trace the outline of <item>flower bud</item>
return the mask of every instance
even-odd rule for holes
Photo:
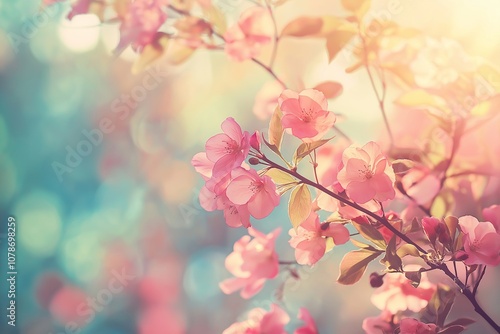
[[[252,165],[257,165],[261,162],[260,161],[259,159],[255,157],[251,157],[249,160],[249,163]]]
[[[255,131],[253,135],[250,138],[250,146],[258,152],[260,152],[260,148],[261,144],[260,139],[260,133],[259,131]]]
[[[378,273],[374,272],[371,274],[370,275],[370,283],[371,287],[376,288],[377,288],[383,285],[383,277],[386,275],[379,275]]]

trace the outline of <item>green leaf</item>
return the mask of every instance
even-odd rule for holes
[[[309,143],[302,143],[297,149],[294,154],[293,159],[294,165],[297,165],[300,161],[314,150],[320,147],[325,144],[333,138],[334,137],[331,138],[317,141]]]
[[[380,250],[375,248],[371,245],[367,244],[351,238],[351,242],[356,246],[362,249],[367,249],[373,251],[380,251]]]
[[[369,10],[371,1],[369,0],[341,0],[341,3],[344,8],[349,11],[354,13],[360,19],[365,15],[368,10]]]
[[[448,327],[438,332],[438,334],[459,334],[463,332],[466,328],[465,326],[458,325],[454,325],[449,327]]]
[[[396,254],[401,258],[406,257],[404,256],[410,255],[416,257],[420,257],[420,253],[416,247],[414,245],[410,244],[405,244],[403,245],[397,249]]]
[[[355,283],[360,280],[366,270],[369,263],[377,258],[382,252],[378,250],[361,249],[349,252],[344,256],[340,264],[340,273],[337,282],[344,285],[351,285]]]
[[[280,149],[284,130],[281,123],[281,119],[283,115],[279,107],[276,107],[276,108],[270,120],[269,127],[268,137],[269,139],[269,143],[276,146],[278,150]]]
[[[464,327],[472,324],[476,322],[474,319],[466,318],[459,318],[449,323],[444,327],[447,327],[457,325],[464,326]]]
[[[314,89],[320,91],[324,94],[327,99],[331,99],[336,97],[340,95],[342,93],[343,87],[340,83],[331,81],[325,81],[315,86]]]
[[[445,100],[442,98],[420,89],[415,89],[406,92],[397,98],[394,103],[402,106],[413,107],[418,107],[427,106],[435,108],[449,114],[449,109]]]
[[[360,234],[362,236],[368,241],[372,242],[377,248],[381,250],[385,250],[387,246],[387,245],[382,235],[378,230],[378,229],[370,225],[366,224],[360,224],[353,222],[352,223],[352,224]]]
[[[394,271],[401,272],[402,270],[402,262],[401,258],[397,255],[396,248],[396,235],[394,235],[389,242],[387,246],[384,258],[383,258],[379,261],[386,266],[389,271]]]
[[[279,185],[287,184],[296,183],[297,181],[294,177],[287,173],[279,169],[275,168],[270,168],[265,171],[264,175],[266,175],[270,177],[274,182],[275,183]]]
[[[307,185],[302,184],[293,189],[291,194],[288,207],[288,212],[290,220],[292,225],[295,229],[308,217],[311,212],[312,206],[311,195]]]
[[[443,327],[446,318],[450,311],[456,296],[455,292],[448,286],[441,284],[439,284],[435,293],[429,302],[427,306],[422,312],[422,320],[427,323],[434,323],[440,327]]]
[[[419,286],[421,279],[421,271],[407,271],[409,272],[405,272],[405,277],[410,280],[413,287],[416,288]]]
[[[354,32],[356,31],[339,29],[329,34],[326,41],[326,45],[328,57],[330,63],[335,57],[353,37],[358,33]]]

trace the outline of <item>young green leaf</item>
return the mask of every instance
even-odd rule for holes
[[[387,246],[387,245],[381,233],[374,227],[370,225],[366,224],[360,224],[353,222],[352,223],[352,224],[360,234],[362,236],[368,241],[372,242],[377,248],[381,250],[385,250]]]
[[[293,157],[293,161],[294,165],[297,165],[300,161],[314,150],[320,147],[325,144],[333,138],[334,137],[331,138],[317,141],[309,143],[303,143],[299,146],[295,152]]]
[[[291,194],[289,202],[288,211],[290,220],[293,227],[296,228],[308,217],[311,211],[312,207],[311,195],[307,185],[302,184],[293,189]]]
[[[344,285],[351,285],[355,283],[360,280],[366,270],[369,263],[377,258],[382,252],[378,250],[361,249],[349,252],[344,256],[340,264],[340,273],[337,282]]]
[[[276,146],[278,150],[280,149],[284,130],[281,123],[281,119],[283,115],[279,107],[276,107],[276,108],[271,118],[269,125],[269,131],[268,133],[269,143]]]
[[[296,183],[297,181],[294,177],[287,173],[276,168],[270,168],[265,171],[264,175],[266,175],[270,177],[276,184],[281,185],[285,184]]]

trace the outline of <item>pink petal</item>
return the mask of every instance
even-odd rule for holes
[[[248,201],[248,209],[250,213],[253,217],[257,219],[261,219],[268,216],[273,210],[276,206],[276,197],[279,201],[278,195],[270,193],[264,190],[259,191],[253,198]]]
[[[242,289],[247,283],[246,279],[236,278],[231,278],[225,280],[218,284],[223,293],[227,294],[231,294],[238,290]]]
[[[337,223],[329,223],[327,229],[322,232],[322,235],[325,236],[332,237],[334,241],[335,245],[339,245],[344,244],[350,240],[350,235],[349,231],[344,225]]]
[[[206,143],[205,146],[207,158],[214,163],[227,154],[226,147],[228,144],[233,145],[233,141],[228,135],[224,134],[218,134],[209,138]]]
[[[319,237],[304,241],[299,244],[295,250],[295,255],[297,263],[304,265],[312,265],[316,263],[324,256],[326,248],[326,239]]]
[[[373,199],[377,192],[366,182],[360,182],[354,181],[349,183],[349,184],[346,188],[346,192],[349,197],[353,200],[358,203],[363,204]]]
[[[205,179],[205,180],[211,178],[212,174],[212,170],[214,165],[214,163],[207,158],[206,152],[202,152],[195,154],[191,161],[192,166],[194,167],[196,171],[202,175]]]
[[[318,133],[317,129],[315,128],[313,123],[309,122],[309,123],[303,121],[295,115],[291,114],[285,114],[281,120],[283,128],[287,129],[287,128],[291,129],[293,135],[300,139],[305,138],[311,138],[317,135]]]
[[[254,193],[251,189],[253,182],[254,184],[254,179],[247,175],[243,175],[231,180],[226,190],[226,195],[231,202],[238,205],[242,205],[247,204],[254,195]],[[252,210],[249,211],[252,213]]]
[[[242,130],[240,126],[232,117],[228,117],[222,124],[221,127],[224,133],[228,135],[228,136],[239,144],[242,140],[243,136]]]
[[[328,110],[328,103],[326,98],[323,92],[313,89],[307,89],[299,92],[299,101],[302,108],[310,109],[310,108],[316,111],[323,110]]]

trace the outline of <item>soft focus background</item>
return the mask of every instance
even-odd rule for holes
[[[224,267],[224,259],[244,230],[227,228],[220,212],[207,213],[199,206],[197,196],[203,182],[188,163],[192,156],[203,149],[204,141],[217,132],[223,119],[233,115],[246,130],[265,129],[268,124],[252,112],[255,94],[272,78],[252,62],[237,63],[229,61],[223,52],[198,51],[187,63],[175,67],[162,64],[138,75],[131,75],[132,52],[128,50],[118,58],[110,54],[118,39],[117,26],[110,24],[100,25],[91,15],[68,23],[64,18],[69,8],[60,5],[48,13],[49,19],[33,20],[39,4],[37,0],[0,1],[0,162],[1,254],[5,253],[5,227],[8,214],[17,219],[18,315],[16,329],[7,328],[3,311],[0,333],[46,334],[69,333],[118,334],[122,333],[165,334],[185,333],[204,334],[220,333],[248,309],[255,307],[267,307],[282,294],[293,320],[300,306],[306,306],[316,318],[321,333],[361,333],[361,319],[380,313],[369,301],[370,288],[366,278],[352,288],[334,284],[342,251],[329,253],[317,268],[303,270],[303,281],[297,282],[286,273],[266,284],[265,289],[249,302],[236,295],[224,296],[217,283],[229,276]],[[341,55],[329,66],[323,45],[316,41],[285,40],[280,46],[275,71],[298,88],[300,76],[307,87],[328,79],[342,82],[344,94],[332,103],[330,109],[343,114],[339,127],[360,142],[379,138],[383,129],[373,92],[363,71],[345,75],[344,70],[352,61]],[[500,3],[495,0],[444,1],[374,0],[373,10],[383,16],[395,1],[403,10],[391,19],[403,25],[418,28],[434,36],[446,36],[458,40],[471,55],[484,57],[497,64],[500,56]],[[338,1],[291,0],[276,11],[279,27],[298,15],[323,13],[342,14]],[[269,231],[280,225],[284,229],[277,243],[277,252],[283,260],[293,260],[293,250],[288,246],[286,205],[281,205],[271,216],[254,224],[259,230]],[[495,319],[500,317],[498,303],[487,287],[497,288],[498,272],[490,271],[479,298]],[[236,18],[247,3],[243,0],[225,0],[220,3],[227,15]],[[4,295],[6,281],[0,280],[2,310],[6,307]],[[469,313],[473,310],[465,304],[455,312]],[[96,129],[107,129],[101,138]],[[75,151],[85,152],[77,157]]]

